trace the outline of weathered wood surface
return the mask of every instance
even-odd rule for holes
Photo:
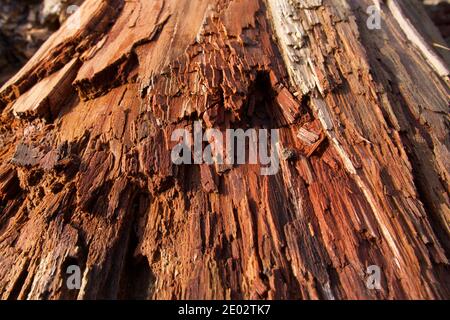
[[[431,44],[443,43],[417,1],[378,1],[382,14],[382,29],[370,31],[366,26],[368,0],[203,0],[101,1],[87,0],[82,7],[80,30],[69,29],[67,24],[49,39],[25,67],[0,89],[0,297],[4,299],[113,298],[204,298],[309,299],[450,298],[449,255],[449,102],[448,55]],[[260,176],[259,165],[240,165],[224,170],[204,165],[175,166],[170,160],[170,132],[177,127],[188,127],[201,118],[205,126],[224,129],[251,126],[281,129],[280,152],[288,151],[276,176]],[[69,291],[64,284],[66,267],[77,263],[83,270],[82,289]],[[382,290],[368,290],[365,271],[368,265],[379,265],[382,271]]]

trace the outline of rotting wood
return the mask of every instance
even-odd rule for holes
[[[48,40],[31,61],[0,90],[0,298],[7,299],[183,298],[200,299],[441,299],[450,297],[448,250],[449,246],[449,90],[441,68],[413,41],[390,5],[379,2],[384,26],[379,30],[366,29],[366,8],[374,3],[368,0],[225,0],[85,1],[82,7],[83,22],[79,31],[69,33],[65,26]],[[257,127],[280,130],[281,171],[275,176],[260,176],[260,165],[174,165],[171,161],[171,132],[178,127],[191,129],[196,120],[203,120],[204,127],[218,129]],[[83,273],[81,290],[69,291],[64,282],[66,267],[75,263]],[[378,265],[382,271],[382,290],[368,290],[365,273],[369,265]],[[319,136],[306,135],[309,145],[297,137],[300,127]],[[429,42],[429,35],[416,25],[421,41]],[[403,18],[420,9],[414,0]]]

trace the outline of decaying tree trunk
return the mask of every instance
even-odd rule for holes
[[[0,297],[4,299],[186,298],[243,299],[420,299],[450,298],[449,267],[449,93],[448,52],[443,41],[417,1],[374,1],[381,11],[381,29],[367,27],[367,7],[374,5],[373,0],[86,0],[81,8],[80,22],[73,16],[51,37],[21,71],[0,89]],[[176,128],[190,128],[199,119],[205,128],[279,128],[280,172],[271,176],[260,175],[260,165],[211,166],[207,165],[174,165],[171,160],[171,132]],[[82,268],[81,289],[71,291],[66,284],[70,264]],[[366,286],[367,267],[374,265],[381,269],[381,289]]]

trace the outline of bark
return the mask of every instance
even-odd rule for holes
[[[449,91],[448,52],[445,43],[418,1],[378,0],[382,15],[382,29],[370,30],[366,27],[368,0],[204,0],[102,1],[86,0],[82,6],[80,29],[70,28],[71,18],[45,43],[24,68],[0,89],[0,297],[4,299],[72,299],[121,298],[184,299],[450,299],[449,266]],[[176,128],[192,128],[195,120],[202,120],[204,128],[279,128],[281,163],[278,175],[260,176],[260,165],[211,166],[205,165],[174,165],[170,158],[172,145],[170,134]],[[68,265],[79,265],[83,273],[80,290],[68,290],[66,283]],[[373,264],[382,269],[381,290],[368,290],[366,269]]]

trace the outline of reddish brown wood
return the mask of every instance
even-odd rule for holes
[[[448,54],[432,44],[445,44],[416,0],[406,8],[397,0],[380,1],[382,29],[368,30],[366,10],[374,1],[354,0],[196,0],[108,1],[86,0],[82,7],[80,29],[74,30],[66,23],[0,91],[0,297],[4,299],[123,298],[180,299],[437,299],[450,298],[449,269],[449,103]],[[174,165],[170,158],[171,147],[170,134],[176,128],[191,128],[195,120],[203,120],[204,128],[235,128],[262,127],[280,130],[281,171],[275,176],[261,176],[259,165],[212,166],[204,165]],[[65,284],[67,265],[80,265],[83,274],[81,290],[69,290]],[[382,270],[381,290],[368,290],[366,268],[377,264]]]

